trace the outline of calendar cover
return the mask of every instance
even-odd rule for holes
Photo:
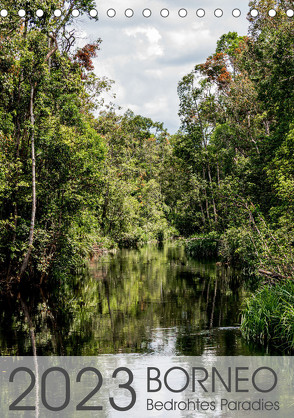
[[[134,0],[0,1],[0,322],[1,406],[4,417],[63,416],[79,417],[104,416],[180,417],[197,416],[293,416],[294,282],[294,88],[294,0]]]

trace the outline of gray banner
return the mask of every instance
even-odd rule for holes
[[[1,357],[1,397],[0,401],[1,417],[109,417],[203,417],[290,417],[294,416],[294,383],[293,379],[294,361],[292,357],[218,357],[212,356],[192,357],[143,356],[126,354],[90,357]]]

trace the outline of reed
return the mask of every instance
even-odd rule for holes
[[[247,299],[245,308],[242,315],[241,331],[244,337],[248,340],[254,341],[264,345],[269,345],[285,352],[289,352],[294,350],[294,284],[292,280],[288,280],[279,283],[263,285],[254,295]]]

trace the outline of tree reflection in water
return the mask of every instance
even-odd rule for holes
[[[247,344],[242,340],[238,327],[240,320],[240,308],[246,294],[240,274],[232,269],[217,266],[215,262],[193,260],[185,255],[183,248],[172,242],[163,246],[150,245],[136,249],[123,249],[114,254],[110,254],[90,263],[88,269],[73,277],[62,278],[58,284],[34,289],[22,289],[20,293],[1,296],[0,345],[1,355],[33,355],[34,337],[38,355],[93,355],[113,353],[152,353],[172,355],[200,355],[211,352],[217,355],[252,355],[263,354],[260,350]]]

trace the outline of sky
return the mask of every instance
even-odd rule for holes
[[[242,35],[246,35],[248,31],[248,23],[246,16],[249,10],[248,0],[103,0],[99,0],[97,6],[99,21],[94,21],[84,17],[76,18],[75,25],[78,31],[78,42],[80,46],[100,38],[102,39],[101,49],[98,53],[98,57],[94,59],[95,73],[100,77],[106,77],[115,81],[111,91],[117,96],[114,100],[109,92],[104,95],[105,102],[114,102],[122,108],[121,112],[131,109],[135,113],[163,123],[171,134],[175,133],[179,127],[180,121],[178,115],[179,100],[177,94],[177,84],[185,74],[191,72],[196,64],[204,62],[209,55],[214,52],[217,39],[224,33],[235,31]],[[205,16],[201,18],[196,16],[196,11],[199,7],[205,10]],[[117,12],[114,18],[107,17],[107,9],[113,9]],[[132,18],[125,17],[125,9],[131,9],[135,12]],[[146,8],[150,9],[152,14],[149,18],[143,17],[142,12]],[[241,11],[241,16],[237,18],[232,16],[232,10],[237,8]],[[165,18],[160,15],[161,9],[169,9],[169,16]],[[224,14],[218,19],[214,14],[215,9],[221,9]],[[180,9],[187,9],[187,17],[180,17],[178,13]]]

